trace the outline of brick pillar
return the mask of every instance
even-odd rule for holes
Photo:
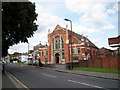
[[[66,58],[65,56],[66,62],[70,62],[70,55],[69,44],[65,44],[65,50]]]
[[[51,62],[51,46],[48,46],[48,62]]]

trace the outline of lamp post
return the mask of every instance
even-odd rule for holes
[[[73,55],[72,44],[73,40],[72,39],[72,21],[68,19],[63,19],[66,21],[70,21],[71,27],[71,56],[72,66],[72,70],[73,68]]]
[[[29,41],[28,43],[28,64],[29,62]]]

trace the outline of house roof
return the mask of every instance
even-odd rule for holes
[[[82,35],[75,33],[74,34],[74,35],[77,39],[81,41],[82,37],[83,38],[85,42],[87,39],[90,47],[99,48],[91,42],[88,38]]]

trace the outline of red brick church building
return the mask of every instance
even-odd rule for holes
[[[33,58],[35,62],[35,60],[39,60],[44,64],[64,64],[70,62],[78,62],[80,60],[87,60],[92,59],[97,55],[98,51],[98,47],[93,44],[88,38],[82,35],[78,34],[74,32],[73,31],[71,35],[71,31],[66,28],[68,27],[64,28],[63,28],[59,25],[57,25],[51,34],[49,29],[48,32],[48,46],[47,44],[45,45],[40,44],[42,43],[38,44],[40,45],[34,46],[34,53]],[[72,50],[71,47],[71,39],[72,41]],[[73,54],[70,53],[72,52]],[[72,40],[71,38],[72,36]]]

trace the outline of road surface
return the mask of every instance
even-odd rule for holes
[[[117,80],[105,79],[93,77],[78,75],[71,74],[67,73],[58,72],[51,69],[43,68],[43,69],[32,67],[34,66],[29,66],[13,64],[8,64],[6,67],[6,71],[19,81],[19,83],[22,83],[22,85],[28,88],[92,88],[105,89],[118,88],[118,82]]]

